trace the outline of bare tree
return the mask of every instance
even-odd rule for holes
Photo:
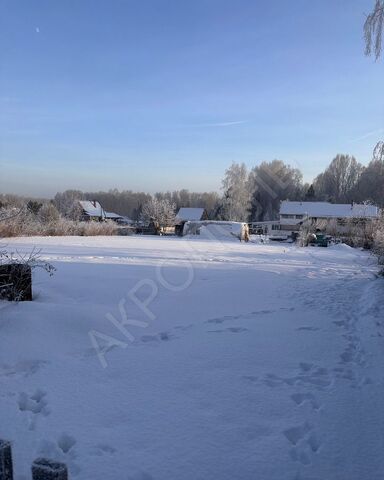
[[[382,50],[382,36],[384,24],[384,0],[376,0],[372,12],[368,15],[364,24],[365,49],[365,53],[367,56],[374,55],[376,60],[380,57]]]

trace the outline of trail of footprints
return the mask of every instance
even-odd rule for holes
[[[301,465],[306,466],[312,463],[313,456],[317,454],[321,447],[321,442],[312,423],[305,421],[304,423],[290,427],[281,432],[289,443],[290,447],[289,453],[291,460]],[[322,390],[331,386],[333,381],[332,376],[328,370],[310,363],[300,362],[298,371],[295,375],[287,377],[282,377],[272,374],[267,374],[262,383],[272,388],[286,385],[290,387],[302,388],[312,388],[316,390]],[[290,398],[297,407],[301,407],[308,403],[315,417],[322,407],[313,391],[296,391],[290,394]]]

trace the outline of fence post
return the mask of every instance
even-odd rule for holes
[[[48,460],[43,458],[39,458],[34,461],[32,465],[32,480],[68,480],[68,473],[67,468],[65,464],[53,461]]]
[[[11,446],[10,442],[0,440],[0,480],[13,480],[13,472],[12,457]]]

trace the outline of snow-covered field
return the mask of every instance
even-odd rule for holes
[[[16,304],[0,302],[0,438],[13,440],[16,479],[28,480],[31,461],[41,455],[67,462],[73,479],[94,480],[378,480],[384,478],[384,340],[383,279],[377,279],[375,260],[366,253],[341,245],[328,248],[298,248],[294,246],[155,237],[68,237],[64,238],[21,238],[7,241],[9,249],[28,250],[34,245],[42,248],[43,255],[58,268],[53,278],[36,271],[34,282],[35,301]]]

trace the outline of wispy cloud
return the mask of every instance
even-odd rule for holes
[[[244,121],[228,121],[226,122],[207,123],[201,124],[196,124],[192,126],[197,127],[208,128],[213,127],[226,127],[238,125],[243,124],[248,122]]]
[[[357,142],[370,138],[374,136],[380,135],[384,133],[384,129],[382,127],[381,129],[377,129],[366,133],[358,137],[351,140],[351,142]]]

